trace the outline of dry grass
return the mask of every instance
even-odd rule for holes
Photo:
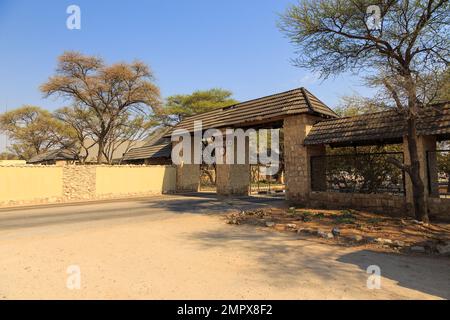
[[[266,221],[275,222],[274,229],[281,231],[287,230],[294,231],[299,229],[320,230],[326,232],[331,232],[334,228],[338,228],[340,233],[340,240],[345,239],[350,239],[356,236],[361,236],[365,238],[380,239],[386,239],[403,242],[405,246],[425,245],[431,243],[438,243],[450,241],[450,223],[423,224],[408,218],[395,218],[383,215],[352,210],[328,210],[281,208],[271,208],[252,212],[248,212],[239,215],[238,224],[246,224],[265,225]],[[294,223],[296,227],[293,228]]]

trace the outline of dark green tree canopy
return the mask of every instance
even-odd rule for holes
[[[232,93],[226,90],[215,88],[210,90],[196,91],[191,94],[185,95],[174,95],[167,98],[166,103],[160,115],[166,125],[174,125],[180,122],[186,117],[202,113],[216,109],[232,105],[238,103],[236,100],[232,99]]]
[[[26,105],[22,107],[5,113],[0,116],[0,131],[4,132],[11,140],[12,144],[8,149],[22,159],[28,160],[35,155],[55,148],[70,147],[74,142],[74,131],[63,123],[54,118],[52,114],[48,111],[35,106]]]

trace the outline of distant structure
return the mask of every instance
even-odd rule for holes
[[[131,149],[126,153],[124,155],[122,159],[122,163],[130,164],[153,165],[168,165],[172,164],[171,158],[172,146],[171,142],[171,138],[166,136],[173,128],[168,127],[164,127],[155,131],[148,139],[144,146],[139,147]]]

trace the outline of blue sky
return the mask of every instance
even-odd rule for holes
[[[340,96],[357,92],[364,95],[370,95],[371,91],[361,85],[358,77],[347,75],[322,82],[307,70],[298,69],[291,64],[290,59],[295,57],[293,47],[276,26],[278,16],[293,1],[283,0],[133,0],[123,1],[89,0],[43,0],[39,1],[25,0],[0,0],[0,112],[19,107],[24,104],[33,104],[52,110],[64,105],[63,101],[44,99],[38,88],[54,71],[57,56],[66,50],[75,50],[88,54],[100,55],[108,62],[142,60],[152,67],[164,97],[179,93],[189,93],[195,90],[219,87],[233,91],[236,99],[243,101],[304,86],[330,106],[335,108]],[[76,3],[81,9],[81,30],[67,30],[66,25],[66,7]],[[0,150],[4,148],[5,138],[0,136]]]

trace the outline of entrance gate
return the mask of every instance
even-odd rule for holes
[[[251,165],[250,170],[250,194],[268,194],[285,193],[284,172],[285,171],[281,171],[277,174],[273,176],[268,175],[264,175],[262,168],[265,167],[260,165]]]

